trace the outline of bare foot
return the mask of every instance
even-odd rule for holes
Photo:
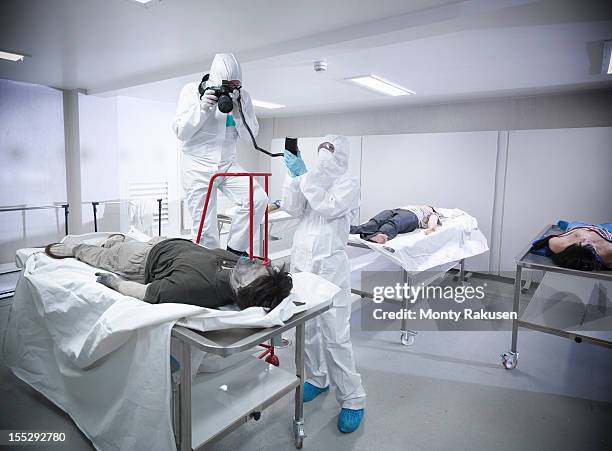
[[[388,240],[388,236],[384,234],[378,234],[370,238],[370,240],[379,244],[385,244]]]

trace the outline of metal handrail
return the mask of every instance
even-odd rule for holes
[[[124,202],[131,202],[137,200],[151,200],[155,199],[158,204],[158,235],[161,236],[162,232],[162,208],[163,198],[136,198],[138,199],[110,200],[106,200],[86,202],[81,202],[84,204],[91,203],[93,211],[94,223],[94,232],[98,232],[97,215],[97,207],[100,203],[109,204],[120,204]]]
[[[30,207],[24,206],[8,206],[4,207],[0,206],[0,212],[30,211],[34,210],[53,209],[64,209],[65,227],[65,234],[68,235],[68,226],[69,204],[67,203],[63,203],[56,205],[34,206]]]

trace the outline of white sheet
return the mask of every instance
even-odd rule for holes
[[[441,219],[442,224],[434,233],[426,235],[423,229],[418,229],[412,232],[399,235],[384,245],[361,239],[358,235],[349,235],[349,242],[364,244],[375,251],[381,256],[395,262],[408,272],[420,272],[428,270],[435,270],[439,267],[446,268],[451,263],[486,252],[489,248],[485,237],[478,229],[477,219],[459,209],[453,209],[435,208],[445,217]]]
[[[223,312],[182,304],[151,305],[122,295],[95,282],[96,269],[73,259],[54,260],[37,251],[29,256],[16,290],[4,347],[4,358],[14,373],[68,413],[99,450],[175,450],[171,424],[169,355],[170,351],[170,332],[175,321],[189,316],[188,326],[202,329],[234,327],[240,322],[239,315],[244,314],[246,324],[258,327],[279,324],[298,311],[289,298],[278,312],[267,314],[261,311]],[[332,298],[339,288],[312,274],[294,274],[294,295],[308,303],[303,309]],[[313,292],[325,298],[314,299]]]

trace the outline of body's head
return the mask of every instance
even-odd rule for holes
[[[595,231],[585,228],[576,228],[562,235],[550,238],[548,245],[551,252],[551,259],[559,266],[586,271],[607,269],[602,255],[609,255],[612,247],[612,244],[603,238]]]
[[[237,297],[237,303],[241,309],[256,306],[272,309],[282,302],[290,293],[293,287],[291,275],[283,267],[277,268],[270,265],[264,265],[260,261],[241,258],[233,269],[230,278],[230,283]]]
[[[571,244],[561,251],[557,253],[553,253],[551,257],[554,263],[559,266],[584,271],[603,270],[605,267],[601,259],[592,245]]]
[[[341,176],[348,172],[349,156],[349,141],[345,136],[337,135],[326,135],[318,147],[318,163],[317,170],[326,176],[335,177]]]

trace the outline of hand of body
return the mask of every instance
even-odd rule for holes
[[[431,214],[428,220],[427,227],[424,232],[427,236],[428,235],[436,231],[438,226],[439,218],[438,214],[433,213],[435,214]]]
[[[307,170],[305,163],[301,157],[300,152],[296,155],[286,150],[284,152],[284,161],[289,171],[291,176],[295,178],[304,174],[308,171]]]
[[[94,274],[97,276],[96,282],[100,283],[126,296],[133,297],[140,300],[145,300],[147,285],[136,282],[124,280],[122,278],[110,273],[98,272]]]

